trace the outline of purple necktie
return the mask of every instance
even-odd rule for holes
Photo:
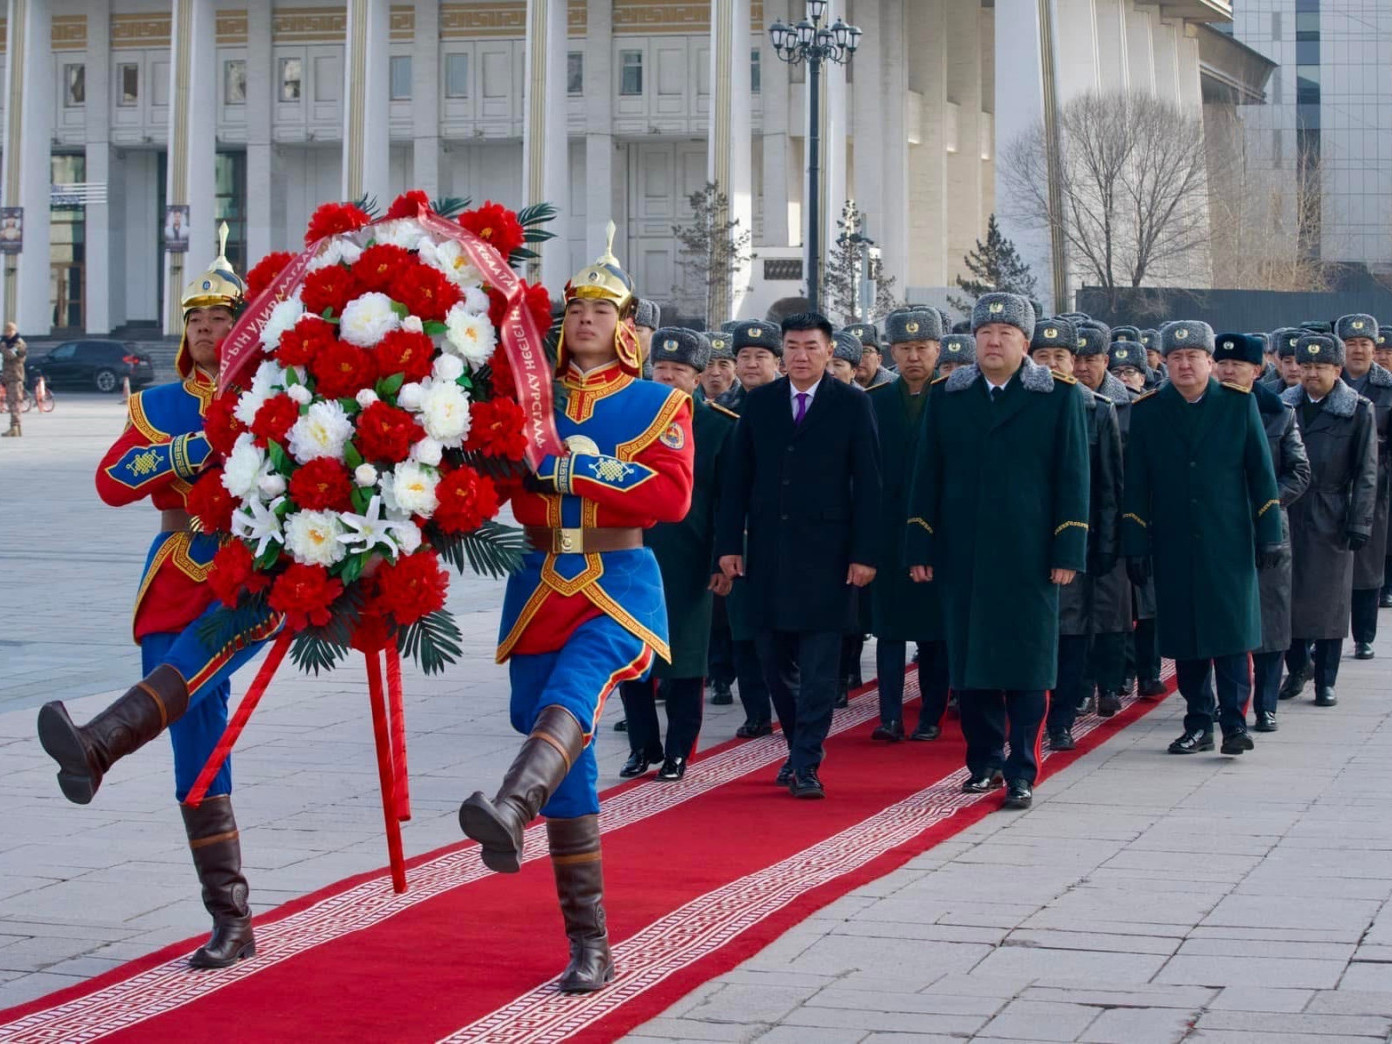
[[[797,402],[796,412],[794,418],[795,426],[800,426],[806,414],[807,408],[808,393],[804,392],[800,392],[795,395]]]

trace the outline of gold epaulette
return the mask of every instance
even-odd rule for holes
[[[884,383],[867,387],[864,390],[868,392],[873,392],[879,389],[890,387],[897,382],[893,381],[890,381]]]
[[[736,420],[740,419],[739,415],[725,406],[707,399],[704,404],[719,413]]]
[[[938,377],[931,381],[931,385],[936,385],[941,383],[945,381],[949,378],[950,374],[949,374]]]
[[[1251,392],[1250,388],[1243,387],[1233,383],[1225,381],[1220,382],[1221,386],[1244,394],[1250,394]]]
[[[1054,378],[1070,385],[1075,385],[1078,383],[1076,378],[1052,369],[1049,371]]]
[[[1159,389],[1152,389],[1152,390],[1144,393],[1133,400],[1133,405],[1156,395]]]

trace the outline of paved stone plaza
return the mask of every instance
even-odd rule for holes
[[[1377,661],[1343,663],[1337,709],[1282,704],[1281,730],[1244,758],[1166,756],[1164,746],[1180,729],[1176,698],[1041,786],[1032,812],[992,815],[880,881],[855,891],[635,1032],[631,1040],[889,1041],[1002,1040],[1119,1042],[1388,1040],[1392,1027],[1392,782],[1392,642],[1384,632]],[[139,655],[129,638],[130,598],[156,519],[148,506],[112,510],[98,503],[90,476],[124,419],[119,401],[61,393],[55,414],[25,417],[25,437],[0,447],[0,881],[0,1008],[79,981],[207,927],[172,791],[169,749],[162,739],[120,765],[86,809],[63,802],[32,731],[36,706],[57,695],[83,720],[139,676]],[[262,910],[386,861],[362,668],[314,679],[286,667],[242,738],[236,759],[237,806],[255,907]],[[466,634],[465,660],[440,679],[408,672],[406,690],[414,818],[404,831],[408,857],[459,840],[455,811],[463,795],[496,782],[518,742],[507,723],[505,672],[491,661],[500,583],[456,579],[450,604]],[[727,740],[743,717],[736,708],[707,708],[703,744]],[[610,729],[600,736],[605,785],[615,781],[627,747]],[[835,763],[825,779],[835,801]]]

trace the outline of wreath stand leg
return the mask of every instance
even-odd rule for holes
[[[397,775],[388,719],[382,674],[380,649],[364,653],[370,700],[389,857],[394,891],[399,894],[406,891],[406,883],[396,783]]]
[[[387,644],[386,649],[386,673],[388,697],[390,705],[390,720],[394,777],[396,784],[396,815],[399,821],[406,822],[411,819],[411,810],[404,721],[404,704],[400,653],[395,644]]]

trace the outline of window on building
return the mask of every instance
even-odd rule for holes
[[[139,65],[132,63],[117,64],[117,106],[128,107],[137,105],[139,100]]]
[[[1282,13],[1274,10],[1271,14],[1271,39],[1277,43],[1282,40]]]
[[[567,93],[572,96],[583,94],[584,52],[567,52]]]
[[[451,98],[467,98],[469,94],[469,76],[468,55],[457,53],[446,55],[446,97]]]
[[[65,94],[64,101],[65,107],[82,107],[85,103],[85,64],[66,64],[64,68],[64,76]]]
[[[1298,40],[1296,44],[1296,59],[1298,65],[1320,65],[1320,46],[1319,39],[1314,40]]]
[[[215,220],[219,222],[226,221],[229,231],[226,256],[236,271],[243,272],[247,270],[246,255],[246,155],[243,151],[218,151],[215,158]]]
[[[242,60],[228,60],[223,63],[224,104],[231,105],[244,105],[246,101],[246,62]]]
[[[85,208],[76,202],[69,202],[50,208],[50,301],[53,327],[60,329],[81,330],[85,325]],[[80,184],[86,181],[85,156],[81,154],[60,154],[51,156],[51,183],[58,186]]]
[[[390,97],[392,101],[405,101],[412,99],[412,85],[413,71],[412,58],[408,56],[393,56],[390,60]]]
[[[303,65],[300,58],[281,58],[279,64],[279,101],[284,102],[300,102],[302,95]]]
[[[319,103],[339,102],[343,81],[343,73],[340,58],[336,55],[327,55],[314,58],[314,100]]]
[[[1302,105],[1309,104],[1318,105],[1321,99],[1320,70],[1318,65],[1312,66],[1297,66],[1297,103]]]
[[[620,95],[625,96],[641,96],[643,92],[643,52],[636,50],[625,50],[620,52],[621,63],[620,78]]]
[[[1296,13],[1296,27],[1297,41],[1319,41],[1320,21],[1318,12],[1310,11],[1301,11]]]
[[[751,72],[750,81],[752,94],[757,94],[761,93],[761,54],[760,49],[756,48],[751,51]]]
[[[1283,169],[1284,163],[1284,142],[1282,128],[1274,128],[1272,131],[1272,164],[1274,169]]]

